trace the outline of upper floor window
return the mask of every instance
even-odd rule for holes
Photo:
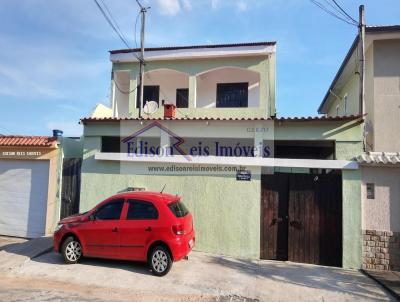
[[[143,106],[149,101],[155,101],[159,106],[159,98],[160,90],[160,86],[156,85],[145,85],[143,91],[143,101],[142,106]],[[137,97],[136,108],[139,108],[139,103],[140,87],[138,87],[137,92]]]
[[[347,102],[348,96],[346,93],[343,98],[343,109],[344,107],[343,111],[344,115],[347,115]]]
[[[248,82],[242,82],[238,83],[217,83],[217,94],[216,107],[219,108],[245,107],[248,107]]]
[[[189,91],[187,88],[184,88],[180,89],[176,89],[176,107],[179,108],[188,108],[188,105]]]

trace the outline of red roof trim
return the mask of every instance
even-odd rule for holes
[[[22,146],[43,147],[56,147],[57,140],[58,139],[54,137],[40,136],[20,136],[16,135],[14,136],[0,136],[0,146]]]
[[[271,46],[276,45],[276,42],[272,41],[268,42],[269,41],[265,41],[263,42],[252,42],[248,43],[226,44],[220,44],[198,45],[179,46],[161,47],[153,47],[145,48],[145,51],[164,51],[171,50],[192,49],[211,48],[232,47],[255,46]],[[125,49],[113,50],[109,51],[111,54],[124,53],[139,52],[141,48],[135,48],[131,49]]]
[[[310,121],[342,121],[355,120],[363,117],[359,115],[350,115],[348,116],[322,116],[310,117],[312,116],[304,117],[291,117],[269,118],[219,118],[209,117],[189,118],[185,117],[171,118],[133,118],[111,118],[113,117],[105,118],[95,118],[87,117],[80,120],[82,124],[93,122],[109,122],[132,121],[143,121],[147,120],[152,121],[173,120],[178,121],[266,121],[268,120],[282,122],[287,122]]]

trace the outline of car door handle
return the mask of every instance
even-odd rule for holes
[[[150,227],[148,227],[146,228],[145,229],[146,232],[151,232],[152,230],[152,228]]]
[[[112,229],[112,232],[118,232],[118,228],[116,227]]]

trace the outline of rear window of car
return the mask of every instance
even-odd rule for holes
[[[174,202],[168,205],[168,206],[175,216],[179,218],[184,217],[189,213],[189,212],[185,205],[180,201],[176,202]]]

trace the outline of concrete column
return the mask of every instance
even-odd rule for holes
[[[116,100],[116,96],[115,89],[116,91],[114,76],[113,77],[112,75],[111,83],[111,87],[110,100],[113,116],[114,117],[118,117],[118,113]],[[114,75],[114,73],[112,74]]]
[[[161,129],[160,130],[160,155],[166,155],[166,152],[168,152],[167,156],[168,155],[170,155],[170,135],[166,132]]]
[[[129,94],[129,115],[132,117],[136,117],[136,116],[138,113],[138,109],[136,108],[137,90],[138,89],[134,89],[137,87],[137,82],[136,75],[135,71],[131,71],[130,74],[130,80],[129,91],[133,91]]]
[[[264,133],[259,129],[262,129],[263,125],[258,123],[254,124],[254,129],[251,130],[254,130],[254,146],[256,149],[254,153],[254,156],[257,157],[263,157],[263,143]]]
[[[342,266],[345,268],[350,268],[357,269],[361,268],[362,262],[362,241],[361,218],[362,213],[361,208],[361,174],[360,170],[342,170],[343,196],[343,222],[342,220],[343,228],[343,255]]]
[[[196,86],[196,76],[194,75],[190,75],[189,78],[189,108],[196,108],[196,93],[197,95]]]

